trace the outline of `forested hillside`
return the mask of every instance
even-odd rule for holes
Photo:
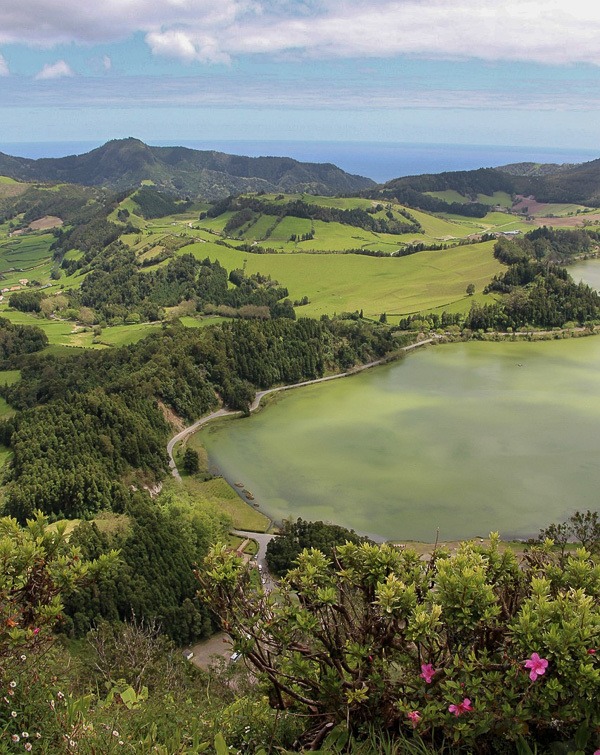
[[[327,194],[358,191],[374,184],[370,179],[348,174],[331,164],[302,163],[289,158],[275,157],[261,157],[253,158],[210,151],[202,151],[179,147],[151,147],[136,139],[130,138],[111,141],[89,153],[61,158],[45,158],[34,160],[0,154],[0,174],[24,181],[66,182],[91,186],[104,186],[120,190],[138,187],[142,182],[150,180],[157,186],[179,196],[202,196],[212,199],[249,191],[279,191]]]

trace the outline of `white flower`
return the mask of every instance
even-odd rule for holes
[[[11,738],[13,742],[19,742],[20,738],[18,734],[13,734]]]
[[[17,682],[13,680],[9,683],[9,686],[14,689],[17,685]]]

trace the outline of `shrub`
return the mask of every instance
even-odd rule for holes
[[[366,736],[370,727],[421,738],[438,752],[446,741],[469,751],[485,752],[513,746],[521,737],[545,744],[574,738],[590,740],[600,723],[600,666],[597,651],[600,631],[600,568],[583,548],[568,556],[562,564],[549,542],[528,552],[521,562],[511,551],[502,552],[496,535],[488,548],[465,542],[454,555],[438,550],[427,563],[416,552],[385,545],[347,543],[337,547],[331,560],[318,550],[304,550],[276,593],[265,595],[251,580],[248,569],[239,558],[215,549],[207,559],[207,575],[201,579],[202,592],[234,639],[236,647],[271,686],[270,703],[305,717],[304,742],[313,741],[327,727],[345,722],[352,736]]]

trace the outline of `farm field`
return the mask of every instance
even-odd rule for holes
[[[248,275],[259,272],[270,276],[288,288],[291,301],[308,297],[310,303],[297,309],[298,316],[318,317],[362,310],[365,316],[377,320],[384,311],[393,325],[399,317],[421,311],[467,312],[473,302],[484,303],[494,299],[481,293],[486,283],[502,269],[492,255],[493,241],[418,253],[400,259],[343,253],[352,248],[391,255],[409,243],[449,244],[490,231],[530,230],[538,224],[501,211],[489,212],[483,219],[449,215],[437,216],[412,209],[407,210],[425,232],[400,235],[379,233],[335,222],[260,214],[237,230],[242,238],[225,240],[219,235],[234,212],[198,221],[198,206],[184,214],[146,220],[134,214],[138,206],[128,197],[118,207],[130,211],[129,220],[140,230],[124,235],[120,240],[135,252],[139,261],[150,260],[167,252],[166,258],[141,269],[146,273],[168,264],[170,257],[190,253],[199,259],[218,260],[228,271],[243,267]],[[78,288],[86,274],[79,271],[54,281],[49,277],[55,265],[49,250],[55,235],[42,231],[9,238],[6,223],[0,229],[0,269],[4,289],[19,285],[21,278],[38,281],[51,294]],[[108,348],[137,342],[159,326],[148,322],[105,327],[99,335],[70,321],[49,319],[10,310],[6,293],[0,313],[16,324],[38,325],[47,335],[52,347]],[[294,199],[337,209],[374,208],[375,200],[278,194],[260,197],[273,204],[283,204]],[[258,254],[233,248],[245,242],[275,249],[278,254]],[[185,327],[204,327],[222,319],[186,317],[180,319]],[[390,206],[395,220],[404,221],[401,205],[385,203],[386,210],[374,214],[382,219]],[[560,213],[577,213],[577,205],[545,205],[545,209]],[[506,204],[510,195],[499,192],[487,199],[490,204]],[[78,260],[83,253],[75,248],[66,253],[67,260]],[[448,201],[459,201],[457,192],[437,192]],[[314,238],[303,241],[290,241],[292,235],[301,236],[313,232]],[[475,284],[476,296],[468,297],[465,290],[469,282]],[[586,213],[568,219],[585,217]]]
[[[286,285],[292,300],[308,296],[311,302],[297,310],[298,316],[318,316],[362,309],[366,317],[378,318],[382,312],[398,316],[463,300],[468,310],[471,297],[466,297],[465,290],[467,284],[473,282],[478,292],[502,267],[493,257],[493,241],[433,252],[424,252],[400,258],[372,257],[357,255],[294,254],[290,255],[255,255],[218,246],[217,260],[229,270],[243,266],[245,260],[247,275],[259,272],[267,274]],[[197,256],[206,256],[201,244],[185,248]]]
[[[512,207],[513,201],[509,193],[497,191],[491,195],[481,194],[477,194],[475,201],[481,204],[492,206],[500,206],[508,209]],[[467,197],[455,190],[449,190],[433,192],[424,192],[429,196],[437,198],[450,203],[454,202],[457,203],[466,204],[472,201],[470,197]]]

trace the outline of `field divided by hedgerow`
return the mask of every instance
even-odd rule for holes
[[[229,270],[245,266],[248,275],[258,272],[269,275],[287,286],[291,300],[309,296],[310,304],[297,309],[297,315],[315,317],[348,311],[363,310],[366,317],[378,317],[383,312],[399,315],[439,306],[464,299],[467,310],[470,303],[464,292],[468,283],[473,283],[478,291],[501,269],[501,265],[493,256],[493,241],[434,252],[422,252],[402,258],[372,257],[361,255],[291,254],[254,254],[218,246],[213,248],[220,263]],[[183,249],[202,259],[207,256],[206,244],[194,244]]]

